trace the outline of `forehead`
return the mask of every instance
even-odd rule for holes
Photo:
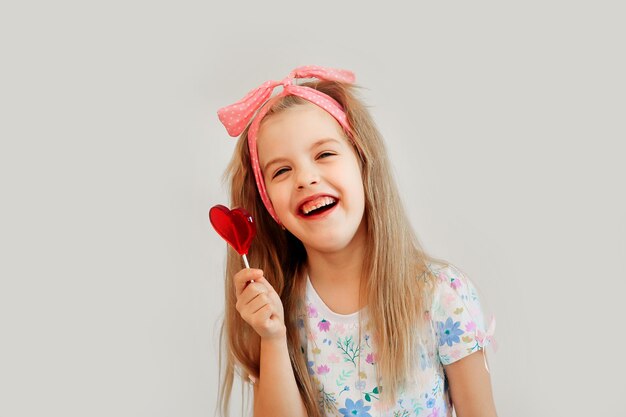
[[[343,144],[347,145],[348,141],[339,123],[325,110],[311,103],[308,103],[292,107],[274,115],[269,116],[261,122],[257,137],[258,154],[261,160],[281,151],[303,149],[321,139],[330,138],[339,140]]]

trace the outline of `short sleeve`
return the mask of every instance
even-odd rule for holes
[[[484,315],[476,288],[470,280],[459,270],[455,266],[448,265],[442,268],[432,270],[438,278],[431,310],[431,319],[435,332],[439,357],[442,364],[447,365],[457,361],[482,348],[486,345],[485,336],[486,332]]]

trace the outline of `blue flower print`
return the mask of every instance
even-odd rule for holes
[[[460,338],[458,337],[465,332],[459,328],[461,323],[459,322],[453,322],[452,318],[449,316],[445,323],[441,322],[437,322],[437,326],[439,335],[439,345],[442,346],[445,344],[452,347],[453,343],[460,343]]]
[[[342,417],[372,417],[368,412],[372,406],[364,406],[363,400],[358,400],[355,404],[351,399],[347,398],[345,403],[345,407],[338,410],[342,415]]]
[[[429,356],[427,356],[427,352],[424,348],[423,345],[420,349],[419,364],[421,370],[424,370],[433,366],[433,365],[430,360]]]
[[[427,408],[433,408],[435,404],[435,398],[431,397],[427,402],[426,404]]]
[[[312,361],[308,361],[307,363],[308,371],[309,375],[314,375],[314,371],[313,368],[314,362]]]

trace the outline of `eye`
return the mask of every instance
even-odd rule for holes
[[[273,174],[272,179],[273,179],[285,172],[288,171],[288,168],[284,167],[279,169]]]
[[[336,154],[328,151],[323,151],[325,152],[320,153],[317,158],[320,159],[335,155]]]

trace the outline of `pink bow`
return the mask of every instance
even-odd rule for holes
[[[267,81],[257,88],[249,92],[244,98],[233,104],[222,108],[218,110],[218,117],[225,127],[230,136],[238,136],[244,131],[250,120],[254,118],[248,131],[248,143],[251,162],[258,190],[264,204],[269,213],[280,226],[281,223],[274,210],[266,190],[261,169],[259,164],[256,140],[260,122],[271,107],[271,102],[282,96],[295,95],[305,99],[323,109],[333,116],[351,136],[352,131],[344,110],[338,102],[329,96],[313,88],[293,84],[296,78],[314,78],[352,84],[356,79],[352,72],[345,70],[326,68],[318,66],[303,66],[295,69],[285,78],[280,81]],[[269,100],[274,88],[280,85],[284,87],[283,92]]]
[[[495,348],[495,341],[494,337],[495,329],[496,324],[495,317],[492,317],[487,331],[483,333],[483,332],[477,329],[476,332],[476,339],[480,348],[483,348],[492,343],[494,344],[494,350]]]
[[[222,108],[218,112],[218,117],[227,130],[230,136],[236,136],[240,135],[254,115],[257,110],[267,101],[276,87],[282,85],[288,90],[298,91],[298,88],[292,88],[293,82],[296,78],[316,78],[324,80],[341,82],[346,83],[354,83],[355,77],[352,72],[345,70],[326,68],[318,66],[302,66],[295,69],[285,78],[279,81],[266,81],[259,87],[250,91],[245,97],[233,104]],[[321,98],[322,93],[312,89],[308,89],[310,94],[317,95]]]
[[[492,316],[489,326],[486,332],[483,332],[477,329],[475,338],[478,344],[479,348],[483,349],[484,364],[487,372],[490,372],[489,367],[487,361],[487,357],[485,347],[491,344],[494,350],[497,350],[497,346],[494,338],[495,328],[496,324],[495,317]]]

